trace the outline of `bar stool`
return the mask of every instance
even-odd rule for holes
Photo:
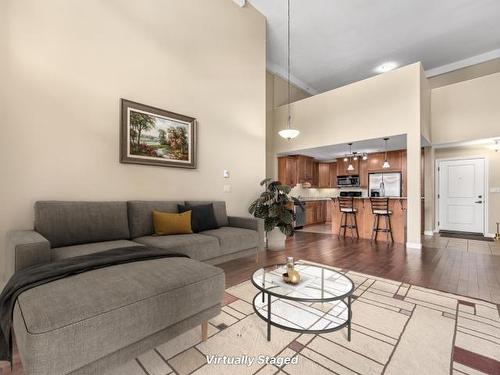
[[[356,231],[356,237],[359,238],[356,215],[357,210],[354,206],[354,197],[339,197],[339,207],[341,214],[339,233],[339,238],[343,228],[344,232],[343,237],[346,237],[346,231],[349,227],[351,231],[351,235],[353,238],[353,229],[357,230]],[[350,224],[348,224],[348,218],[350,218]]]
[[[389,240],[389,234],[392,242],[394,242],[390,217],[392,213],[389,209],[389,198],[370,198],[372,213],[374,216],[374,220],[372,233],[371,240],[377,241],[378,233],[381,232],[385,232],[387,241]],[[381,215],[385,220],[385,229],[379,226],[380,219]]]

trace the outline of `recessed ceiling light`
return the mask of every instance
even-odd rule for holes
[[[381,73],[387,72],[392,70],[396,68],[398,66],[397,63],[393,62],[387,62],[382,64],[375,69],[376,72]]]

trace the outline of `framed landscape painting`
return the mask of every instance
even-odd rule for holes
[[[163,166],[169,167],[196,168],[196,119],[186,116],[123,99],[121,99],[121,133],[120,162],[128,163]]]

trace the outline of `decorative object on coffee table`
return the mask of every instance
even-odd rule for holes
[[[351,340],[351,321],[352,317],[351,298],[355,286],[349,277],[326,266],[304,262],[297,262],[293,268],[302,275],[303,280],[296,285],[284,283],[281,276],[287,269],[287,265],[279,265],[274,269],[270,270],[260,269],[253,274],[251,280],[253,284],[259,291],[253,299],[253,307],[256,314],[267,323],[267,341],[271,340],[271,326],[295,332],[320,334],[339,330],[347,326],[347,340]],[[294,301],[293,305],[287,301]]]
[[[196,119],[191,117],[182,115],[123,99],[121,99],[121,128],[120,161],[124,163],[128,163],[163,166],[167,167],[196,168],[196,146],[197,126]]]
[[[302,207],[304,206],[299,200],[294,197],[288,196],[291,190],[290,186],[282,184],[278,181],[273,181],[270,177],[260,182],[260,186],[265,186],[265,191],[249,206],[249,213],[257,218],[264,219],[264,228],[266,232],[266,248],[273,250],[280,250],[284,249],[286,236],[292,236],[294,232],[293,224],[295,217],[292,207],[294,203]]]
[[[294,267],[293,257],[287,257],[287,263],[286,268],[287,266],[287,272],[282,275],[283,276],[283,280],[287,283],[294,284],[298,284],[300,281],[300,275],[299,273]]]

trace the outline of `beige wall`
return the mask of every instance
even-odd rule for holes
[[[274,122],[274,109],[284,104],[288,103],[288,85],[287,81],[276,75],[266,71],[266,177],[278,178],[275,172],[276,157],[273,151],[273,138],[275,133],[281,129],[275,129]],[[302,89],[292,84],[290,87],[290,101],[293,102],[312,96]],[[282,124],[283,128],[286,124]]]
[[[429,78],[429,84],[432,89],[456,83],[465,81],[484,76],[500,72],[500,58],[499,58],[459,69],[446,73],[442,74]]]
[[[383,74],[308,98],[295,102],[292,107],[293,123],[295,128],[301,131],[300,136],[290,141],[282,139],[277,135],[278,124],[285,124],[287,109],[285,105],[276,109],[274,120],[273,154],[329,145],[403,134],[407,134],[408,144],[408,155],[407,159],[408,169],[408,243],[420,244],[421,191],[420,184],[421,151],[421,128],[428,126],[420,123],[426,120],[420,106],[426,100],[425,95],[421,95],[421,87],[425,86],[421,64],[417,63]]]
[[[32,227],[34,201],[42,199],[81,200],[170,199],[226,199],[230,214],[246,215],[248,205],[260,189],[258,182],[265,176],[266,34],[264,17],[250,6],[240,8],[230,0],[136,1],[132,0],[112,1],[89,0],[76,2],[63,0],[38,1],[32,0],[8,0],[0,2],[0,12],[7,21],[0,45],[0,96],[2,136],[0,140],[0,244],[4,244],[6,230]],[[121,97],[195,117],[199,120],[199,145],[198,168],[194,170],[119,164],[119,101]],[[223,184],[231,184],[232,192],[223,194]],[[224,168],[231,172],[230,180],[223,180]]]
[[[500,193],[493,193],[489,192],[490,188],[495,187],[500,187],[500,152],[496,152],[487,148],[486,146],[476,147],[457,147],[442,149],[435,149],[435,159],[457,158],[459,157],[463,158],[479,156],[486,158],[488,165],[488,174],[489,186],[487,187],[487,191],[489,202],[488,206],[489,214],[489,222],[488,231],[491,235],[496,232],[496,222],[500,222]]]
[[[292,107],[293,123],[296,128],[301,131],[301,135],[290,142],[275,135],[273,145],[275,152],[284,152],[381,137],[403,134],[410,128],[417,126],[417,132],[420,133],[420,63],[408,66],[308,98],[295,102]],[[285,123],[287,112],[286,106],[281,106],[275,112],[275,131],[279,130],[277,126]]]
[[[467,141],[500,136],[500,72],[482,77],[433,89],[431,95],[431,114],[432,130],[431,135],[433,144],[441,144]]]
[[[274,73],[273,76],[274,89],[273,96],[274,97],[273,104],[275,108],[279,107],[288,103],[288,84],[287,80],[282,78]],[[308,92],[292,84],[290,86],[290,98],[291,102],[295,102],[306,98],[311,96]]]

